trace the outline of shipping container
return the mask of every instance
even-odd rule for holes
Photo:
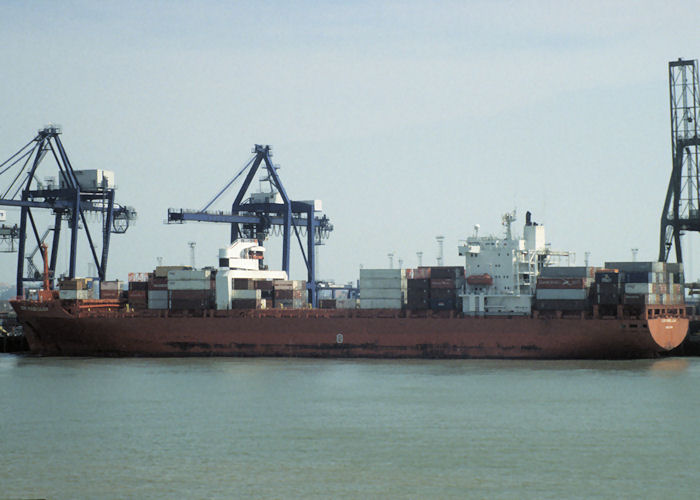
[[[417,279],[407,279],[407,287],[409,290],[416,289],[424,289],[426,290],[430,288],[430,279]]]
[[[588,290],[582,288],[572,289],[567,289],[561,288],[559,289],[537,288],[536,293],[536,300],[586,300],[588,296]]]
[[[234,289],[231,294],[232,299],[252,299],[257,300],[262,298],[261,290],[251,289]]]
[[[586,287],[588,278],[577,278],[549,277],[549,278],[541,276],[537,278],[537,289],[582,289]]]
[[[59,289],[59,298],[63,300],[86,300],[90,298],[89,291],[86,289]]]
[[[430,278],[430,289],[438,289],[442,288],[447,289],[455,289],[456,287],[455,278]]]
[[[73,279],[64,279],[59,282],[59,288],[63,290],[87,290],[88,286],[88,278],[75,278]]]
[[[539,311],[586,311],[590,308],[587,300],[535,300],[535,309]]]
[[[263,308],[262,305],[262,299],[238,298],[233,298],[232,301],[232,309],[259,309]]]
[[[397,289],[406,288],[407,284],[407,280],[404,278],[397,277],[395,278],[360,278],[359,286],[361,290],[367,288],[373,288],[377,289],[381,288],[390,289]]]
[[[168,271],[168,276],[167,274],[168,281],[176,280],[177,281],[184,281],[193,280],[197,281],[210,280],[212,274],[210,269],[193,270],[194,269],[173,269]]]
[[[611,284],[618,285],[620,281],[620,276],[617,270],[606,269],[597,271],[595,275],[595,280],[596,284]]]
[[[100,284],[100,290],[104,292],[105,291],[111,291],[113,290],[120,291],[123,289],[124,281],[115,280],[113,281],[102,281]]]
[[[648,272],[662,273],[666,272],[666,263],[662,262],[641,262],[633,261],[631,262],[628,261],[624,262],[605,262],[605,267],[609,269],[616,269],[622,272],[643,272],[650,273]]]
[[[627,282],[624,286],[624,290],[625,294],[647,294],[656,292],[655,287],[657,286],[652,283],[648,282]]]
[[[322,299],[318,301],[318,304],[320,309],[336,309],[336,299]]]
[[[128,284],[128,290],[131,291],[144,291],[148,290],[148,282],[146,281],[130,281]]]
[[[378,279],[405,278],[406,274],[405,269],[366,269],[362,268],[364,269],[360,269],[360,280],[365,279]]]
[[[169,279],[167,285],[169,290],[173,291],[178,290],[210,290],[212,287],[212,283],[210,279],[196,280],[173,280]]]
[[[647,272],[641,271],[634,272],[628,271],[622,272],[621,281],[627,284],[632,284],[653,283],[658,281],[657,276],[658,273]]]
[[[300,300],[304,299],[306,294],[304,290],[282,289],[275,289],[273,293],[275,300],[279,299],[284,300],[293,300],[295,299]]]
[[[362,289],[361,287],[360,294],[360,299],[396,299],[401,300],[405,297],[406,293],[404,290],[398,289],[386,289],[376,288]]]
[[[150,290],[147,292],[148,302],[148,309],[168,309],[168,290]]]
[[[187,270],[192,269],[191,266],[157,266],[153,273],[155,278],[161,278],[168,279],[168,272],[172,270]]]
[[[460,266],[432,266],[429,277],[435,279],[450,279],[454,280],[465,276],[465,268]]]
[[[430,290],[430,294],[429,296],[430,300],[434,299],[438,300],[442,300],[449,299],[456,300],[457,295],[457,291],[452,288],[434,288]]]
[[[379,299],[381,298],[374,299],[370,299],[360,298],[360,309],[401,309],[403,306],[403,301],[400,299]]]
[[[251,290],[255,289],[255,280],[248,278],[232,278],[232,290]]]
[[[551,266],[549,267],[544,267],[540,274],[540,278],[594,278],[597,268],[590,266]]]
[[[272,291],[274,287],[273,281],[271,280],[255,280],[254,283],[254,288],[257,289],[265,291]]]

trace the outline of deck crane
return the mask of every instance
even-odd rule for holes
[[[333,228],[328,217],[320,214],[320,204],[315,201],[291,201],[271,160],[272,154],[270,145],[255,145],[252,151],[254,155],[234,177],[200,210],[168,209],[168,223],[183,223],[187,221],[213,222],[230,224],[230,237],[231,243],[240,238],[255,238],[262,242],[270,233],[274,225],[281,227],[283,241],[282,268],[289,276],[290,264],[290,254],[292,234],[296,236],[307,270],[307,286],[309,302],[315,307],[317,303],[316,264],[315,247],[328,237]],[[230,213],[208,210],[247,170],[247,175],[233,202]],[[261,166],[265,170],[266,177],[261,181],[270,183],[270,192],[254,193],[245,198],[249,188]],[[303,244],[300,234],[302,230],[306,232],[306,245]]]
[[[3,226],[0,236],[9,241],[14,250],[14,240],[18,241],[17,280],[17,296],[23,295],[24,283],[44,280],[31,260],[38,251],[26,252],[28,225],[36,240],[36,248],[40,249],[49,232],[53,232],[48,269],[51,287],[55,274],[62,223],[66,219],[70,232],[70,248],[68,278],[75,278],[79,230],[84,229],[100,281],[105,279],[111,233],[122,233],[126,231],[130,222],[136,218],[136,211],[131,207],[116,204],[113,177],[106,175],[110,171],[92,170],[74,170],[59,136],[61,132],[60,126],[50,125],[38,131],[37,136],[0,165],[0,206],[20,207],[20,226]],[[102,213],[102,245],[100,258],[87,223],[86,213]],[[53,158],[58,168],[59,183],[47,178],[43,183],[38,175],[39,167],[45,157]],[[34,213],[39,210],[51,210],[55,223],[40,238]],[[96,180],[100,176],[100,181],[87,185],[90,172]],[[24,276],[26,258],[30,275]]]

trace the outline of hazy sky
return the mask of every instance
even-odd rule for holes
[[[589,250],[592,265],[608,260],[631,260],[631,248],[639,248],[639,261],[657,258],[660,216],[671,168],[667,61],[700,56],[700,25],[696,2],[527,1],[399,2],[87,2],[4,1],[0,5],[0,96],[0,162],[8,158],[50,121],[63,127],[62,140],[75,168],[115,170],[118,202],[136,207],[140,217],[126,234],[113,237],[108,275],[125,280],[127,271],[151,271],[161,256],[165,264],[189,263],[188,241],[196,241],[197,266],[217,265],[218,248],[228,243],[229,227],[213,224],[164,225],[168,208],[201,208],[249,158],[254,143],[270,144],[291,199],[320,199],[336,230],[319,253],[321,277],[343,282],[358,278],[358,267],[386,267],[390,251],[408,267],[417,265],[416,251],[424,251],[423,264],[435,264],[437,234],[445,235],[445,259],[448,264],[463,264],[455,249],[478,222],[482,233],[502,234],[501,214],[517,208],[516,232],[520,233],[527,209],[545,227],[553,249],[576,251],[578,265]],[[692,238],[684,249],[691,279],[698,279],[700,240]],[[0,281],[14,282],[17,254],[1,254]],[[278,266],[280,239],[271,240],[269,265]],[[294,278],[306,277],[298,251],[291,265]],[[89,252],[81,248],[79,271],[86,274]],[[41,176],[56,176],[54,164],[46,161]],[[68,240],[64,238],[60,266],[66,266]],[[234,190],[217,209],[231,209]],[[7,210],[10,222],[18,220],[18,210]]]

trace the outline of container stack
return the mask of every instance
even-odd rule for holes
[[[261,294],[261,300],[265,301],[266,306],[272,306],[274,298],[274,281],[270,279],[256,279],[254,282],[254,289],[260,290]]]
[[[430,308],[435,311],[461,309],[461,305],[458,304],[457,294],[457,290],[461,284],[460,281],[464,279],[465,271],[463,267],[440,266],[430,268]]]
[[[120,300],[123,287],[123,282],[118,280],[113,281],[104,281],[100,282],[100,298],[107,300]]]
[[[682,264],[658,262],[607,262],[605,267],[614,267],[620,271],[620,287],[621,303],[628,308],[632,306],[640,307],[651,304],[663,305],[684,304],[683,283],[683,271]]]
[[[147,296],[149,309],[168,309],[169,305],[168,300],[168,283],[167,272],[158,272],[158,268],[156,268],[156,272],[149,274]]]
[[[274,307],[280,309],[298,309],[306,307],[306,282],[301,280],[274,280],[273,285],[273,293]]]
[[[465,268],[457,266],[438,266],[433,267],[422,267],[412,270],[412,275],[407,284],[408,292],[407,296],[408,308],[412,310],[425,310],[430,309],[436,311],[461,309],[457,292],[463,284],[465,273]]]
[[[231,305],[233,309],[257,309],[264,308],[264,300],[260,289],[256,289],[255,284],[255,280],[247,278],[232,278],[232,298]]]
[[[148,273],[129,273],[128,292],[128,304],[131,309],[148,309],[148,298],[147,294],[148,290]]]
[[[407,308],[411,310],[427,310],[431,308],[430,293],[430,278],[416,278],[414,269],[414,277],[407,280]],[[421,276],[428,274],[425,270],[429,271],[429,268],[422,268]]]
[[[199,270],[193,270],[172,270],[168,271],[167,284],[167,288],[169,295],[169,305],[172,310],[201,310],[214,308],[215,300],[215,284],[211,270],[207,269]]]
[[[621,278],[619,270],[615,268],[606,268],[596,271],[595,276],[595,294],[596,298],[595,303],[599,306],[601,313],[605,313],[616,314],[617,306],[620,302],[621,296],[620,292]]]
[[[535,309],[542,311],[584,311],[589,310],[591,304],[590,299],[590,293],[591,287],[595,280],[595,268],[580,266],[544,267],[537,279],[535,301]]]
[[[59,298],[63,300],[86,300],[91,298],[90,291],[88,288],[88,279],[84,278],[75,278],[73,279],[64,279],[59,284]]]
[[[406,269],[360,269],[360,309],[402,309],[405,304],[407,288]]]

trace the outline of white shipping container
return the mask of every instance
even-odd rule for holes
[[[261,290],[256,289],[250,290],[239,290],[233,289],[231,293],[232,299],[261,299]]]
[[[403,305],[402,299],[360,299],[360,309],[401,309]]]
[[[360,295],[361,299],[397,299],[402,300],[406,295],[405,291],[398,289],[370,288],[366,289],[360,289]]]
[[[407,289],[407,279],[399,277],[393,278],[360,278],[360,289],[369,288],[399,288]]]
[[[625,293],[630,294],[649,294],[654,292],[654,283],[626,283],[624,287]]]
[[[537,289],[536,294],[536,299],[541,300],[585,300],[589,292],[585,289]]]
[[[174,280],[168,279],[168,290],[211,290],[211,282],[209,279],[201,280]]]
[[[197,270],[187,269],[176,269],[172,270],[169,270],[167,274],[168,280],[181,281],[194,280],[192,281],[205,280],[209,280],[211,277],[211,271],[208,269]]]
[[[72,290],[68,289],[68,290],[61,289],[59,292],[59,298],[65,300],[86,300],[90,298],[89,294],[89,290]]]
[[[373,279],[400,278],[406,278],[406,269],[360,269],[360,279],[367,278]]]

